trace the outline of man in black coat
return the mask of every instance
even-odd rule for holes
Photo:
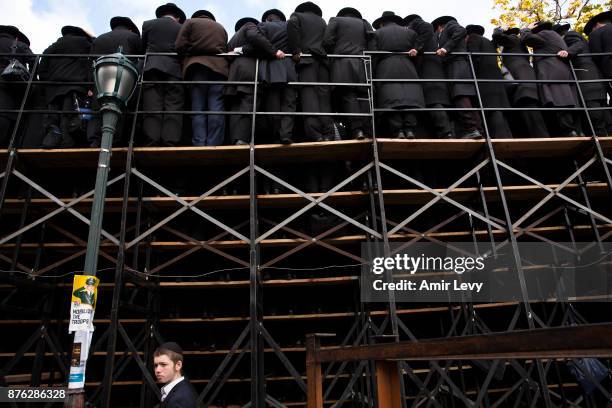
[[[331,18],[325,32],[323,46],[329,54],[356,55],[362,55],[364,51],[368,50],[368,33],[373,31],[372,26],[367,21],[363,19],[359,11],[349,6],[340,10],[336,17]],[[331,58],[331,82],[338,83],[366,83],[366,77],[364,63],[361,58]],[[367,87],[337,86],[335,91],[341,102],[342,112],[363,114],[368,112],[367,107],[359,100],[367,100]],[[358,139],[364,139],[368,119],[363,117],[355,116],[342,121],[347,123],[353,138]]]
[[[536,73],[539,80],[566,80],[571,81],[566,83],[546,83],[538,84],[541,103],[545,107],[553,107],[558,108],[579,106],[575,87],[571,83],[574,79],[569,67],[565,61],[557,56],[540,57],[536,54],[557,54],[561,51],[567,51],[567,47],[561,36],[552,30],[552,22],[541,22],[536,24],[531,24],[529,28],[521,30],[521,43],[533,48]],[[554,113],[560,136],[578,136],[578,126],[577,115],[572,111],[559,110]]]
[[[460,26],[455,18],[451,16],[442,16],[434,20],[432,24],[438,35],[438,49],[436,52],[438,56],[443,57],[443,62],[447,79],[472,79],[473,77],[471,68],[468,59],[465,55],[453,55],[453,53],[460,52],[466,52],[466,31],[464,27]],[[476,91],[474,85],[468,82],[456,82],[449,85],[450,92],[453,104],[456,108],[467,109],[472,109],[474,105],[471,100],[476,97]],[[458,112],[458,121],[461,138],[481,138],[481,121],[480,114],[476,111],[467,110]]]
[[[0,25],[0,53],[33,54],[29,47],[30,41],[17,27]],[[10,82],[0,78],[0,110],[12,110],[17,109],[24,95],[25,89],[25,83]],[[0,112],[0,147],[6,147],[10,141],[12,130],[12,126],[16,116],[14,113],[6,113]],[[9,63],[11,58],[7,56],[0,56],[0,73],[4,70]],[[33,63],[33,58],[25,56],[16,57],[21,63],[25,65]]]
[[[142,43],[139,30],[129,17],[125,17],[118,16],[111,18],[110,23],[111,31],[100,35],[93,40],[90,54],[106,55],[118,52],[119,47],[122,47],[122,53],[126,55],[137,55],[143,53]]]
[[[251,139],[251,132],[252,114],[254,99],[254,85],[234,85],[228,84],[224,90],[224,95],[228,111],[239,112],[250,112],[247,114],[229,116],[229,124],[231,144],[242,145],[246,145],[250,143]],[[237,21],[235,25],[235,33],[228,43],[228,50],[240,54],[232,60],[229,67],[228,82],[253,82],[255,77],[255,69],[256,59],[250,56],[242,55],[243,51],[243,47],[247,44],[247,37],[252,31],[254,36],[256,36],[256,28],[259,21],[251,17],[244,17]]]
[[[183,363],[183,352],[180,346],[174,342],[167,342],[160,345],[154,352],[154,368],[156,377],[158,382],[165,385],[161,389],[161,397],[160,408],[195,408],[198,406],[197,401],[197,395],[193,387],[186,378],[182,375]]]
[[[496,83],[490,82],[479,82],[478,87],[483,107],[486,108],[510,108],[510,103],[506,91],[505,84],[501,82]],[[497,53],[496,48],[491,41],[483,36],[485,31],[484,27],[477,25],[469,25],[466,27],[467,41],[466,45],[467,51],[475,53]],[[477,79],[486,79],[503,80],[496,55],[473,55],[472,58]],[[507,121],[504,115],[501,111],[486,111],[485,115],[487,122],[488,129],[492,138],[513,138]]]
[[[498,47],[502,47],[502,57],[503,65],[508,71],[512,78],[516,80],[527,80],[534,81],[537,79],[535,71],[531,65],[529,60],[529,56],[509,55],[507,54],[528,54],[528,50],[520,41],[518,35],[520,30],[517,28],[511,28],[505,31],[500,28],[495,28],[493,35],[493,42]],[[509,90],[513,107],[517,108],[522,107],[532,109],[540,107],[538,89],[536,83],[519,82],[511,84]],[[550,137],[541,111],[533,110],[519,111],[520,123],[525,126],[521,131],[521,137],[530,136],[528,137],[543,138]]]
[[[91,76],[91,61],[84,57],[42,57],[38,71],[40,79],[44,81],[71,82],[87,82]],[[43,148],[68,148],[76,146],[74,138],[81,129],[81,125],[78,115],[62,114],[45,114],[45,131],[46,135],[43,141]],[[67,84],[59,86],[45,86],[45,92],[48,110],[69,111],[75,111],[75,104],[84,104],[89,87],[82,85]],[[62,36],[44,51],[44,55],[63,54],[88,54],[91,46],[92,36],[80,27],[66,26],[61,29]]]
[[[590,19],[585,26],[584,32],[589,38],[588,46],[592,53],[609,53],[609,55],[598,56],[594,56],[593,59],[598,66],[604,78],[610,80],[612,77],[612,11],[607,11],[597,15]],[[606,85],[607,94],[612,98],[612,82],[608,81]],[[611,122],[610,119],[612,112],[606,111],[607,122]],[[608,124],[608,134],[612,133],[612,125]]]
[[[286,84],[297,80],[295,65],[291,58],[286,58],[286,54],[290,53],[289,47],[286,17],[280,10],[272,9],[266,11],[262,16],[262,21],[255,30],[250,33],[247,39],[247,43],[243,48],[245,54],[257,56],[264,59],[260,61],[259,70],[259,80],[264,84],[263,95],[263,107],[265,112],[287,112],[291,113],[296,111],[297,95],[296,90]],[[266,115],[264,130],[267,139],[262,142],[289,144],[293,143],[294,115]]]
[[[609,55],[599,56],[595,56],[594,59],[606,79],[612,78],[612,10],[610,10],[599,14],[591,18],[587,24],[585,25],[584,32],[589,38],[589,45],[591,53],[610,53]]]
[[[377,51],[402,52],[409,51],[412,55],[417,56],[415,47],[417,35],[415,31],[403,25],[403,19],[392,12],[386,10],[381,17],[374,21],[373,26],[376,30],[372,35],[372,50]],[[422,86],[417,82],[382,82],[376,85],[376,108],[395,109],[423,108],[425,103]],[[387,54],[374,57],[374,79],[418,79],[417,71],[409,55],[401,54]],[[408,111],[384,112],[381,116],[388,127],[392,138],[402,139],[406,138],[411,139],[415,138],[415,130],[417,123],[416,113]]]
[[[562,58],[568,58],[571,60],[576,76],[578,80],[602,80],[601,72],[590,56],[577,57],[578,54],[586,54],[590,53],[587,41],[581,34],[573,30],[569,30],[571,24],[557,24],[553,26],[554,31],[562,36],[567,46],[567,50],[558,51],[558,55]],[[588,108],[600,108],[606,106],[606,91],[604,82],[591,82],[579,84],[582,95],[585,103]],[[604,136],[608,134],[606,127],[606,111],[600,110],[593,110],[588,112],[596,134],[600,136]],[[588,125],[582,129],[590,129]]]
[[[296,69],[299,82],[330,82],[329,64],[322,43],[327,25],[323,19],[321,9],[315,4],[311,2],[306,2],[297,6],[294,13],[290,17],[288,24],[288,32],[289,48],[296,63]],[[329,86],[300,86],[298,93],[302,111],[307,112],[331,112],[331,91]],[[334,136],[333,121],[331,116],[306,116],[303,118],[304,124],[304,133],[307,140],[318,141],[331,141]],[[311,54],[312,57],[299,58],[301,54]]]
[[[156,12],[156,19],[145,21],[142,27],[142,39],[143,47],[147,53],[164,53],[175,52],[175,44],[176,38],[186,17],[183,11],[173,3],[168,3],[157,7]],[[143,131],[146,145],[153,146],[161,144],[174,147],[180,143],[183,122],[181,114],[146,114],[143,120]],[[144,111],[178,111],[183,109],[185,91],[182,85],[176,84],[155,83],[143,86],[142,98]],[[147,58],[143,73],[145,81],[177,81],[182,79],[181,62],[179,58],[174,56],[159,56],[151,55]]]
[[[109,55],[117,52],[120,46],[122,49],[122,53],[126,55],[139,55],[143,53],[142,43],[139,30],[130,18],[117,16],[110,20],[111,31],[103,34],[94,39],[90,50],[90,54],[99,55]],[[94,115],[88,124],[87,135],[88,142],[91,147],[99,147],[101,140],[101,117],[98,115]],[[94,110],[99,110],[100,107],[96,99],[92,105]],[[114,144],[119,141],[122,133],[118,130]],[[119,124],[118,129],[122,128],[123,121]],[[132,59],[135,64],[138,61]]]
[[[419,15],[413,14],[404,18],[404,24],[408,27],[416,32],[417,36],[415,48],[419,55],[416,59],[416,66],[419,78],[424,79],[445,79],[445,75],[441,57],[437,55],[424,55],[425,52],[436,52],[438,48],[433,26],[429,22],[425,22]],[[423,82],[422,86],[425,98],[425,103],[428,108],[440,109],[450,106],[451,103],[446,82]],[[447,112],[442,110],[438,110],[428,112],[437,137],[442,138],[452,138],[450,119]]]

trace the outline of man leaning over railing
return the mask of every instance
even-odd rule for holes
[[[80,84],[73,84],[69,82],[86,82],[91,74],[91,64],[88,59],[80,57],[46,57],[42,56],[38,70],[39,80],[48,81],[67,82],[60,85],[48,85],[44,87],[47,106],[49,110],[65,111],[61,114],[47,113],[44,120],[45,134],[42,143],[43,148],[69,148],[85,144],[83,132],[86,128],[82,121],[81,116],[67,113],[66,112],[75,111],[75,107],[87,104],[87,97],[88,86]],[[79,27],[71,26],[64,26],[61,31],[62,36],[44,51],[43,55],[64,54],[88,54],[91,47],[92,35]]]
[[[18,109],[20,103],[25,89],[24,78],[16,78],[5,75],[5,69],[11,64],[12,60],[16,60],[25,66],[34,62],[32,58],[22,55],[32,53],[29,47],[30,43],[28,38],[17,27],[1,25],[0,28],[0,53],[4,54],[23,54],[14,58],[7,56],[0,56],[0,89],[0,110],[11,110]],[[16,114],[12,113],[4,113],[0,112],[0,148],[6,147],[9,143]]]

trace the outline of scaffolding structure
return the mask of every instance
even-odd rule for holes
[[[128,146],[113,148],[97,276],[101,279],[93,341],[87,367],[86,396],[93,407],[154,406],[161,396],[152,371],[152,350],[164,341],[178,341],[185,351],[185,368],[203,406],[305,407],[307,391],[305,353],[308,333],[334,332],[322,346],[355,346],[534,330],[608,321],[609,303],[569,301],[546,303],[523,301],[498,303],[408,304],[396,302],[392,292],[384,305],[360,302],[359,274],[366,259],[360,250],[363,243],[381,243],[388,254],[390,242],[481,242],[511,247],[517,275],[528,273],[521,260],[519,241],[547,242],[552,250],[573,251],[563,242],[599,245],[612,237],[612,176],[612,136],[596,136],[573,66],[574,82],[583,107],[566,109],[582,114],[588,136],[541,139],[529,138],[491,139],[481,98],[477,95],[485,131],[484,140],[440,139],[395,140],[377,136],[376,114],[387,111],[374,105],[377,80],[371,77],[373,52],[360,56],[330,56],[362,59],[368,75],[364,84],[332,84],[366,88],[368,113],[335,115],[371,117],[371,139],[297,143],[291,145],[257,144],[253,125],[250,145],[207,147],[136,147],[139,120],[146,112],[141,109],[142,86],[155,83],[139,78],[134,103],[126,114]],[[0,386],[67,384],[72,337],[66,333],[72,275],[82,270],[99,148],[43,150],[19,147],[25,126],[40,126],[41,115],[63,113],[33,106],[32,95],[47,84],[32,76],[24,88],[19,110],[3,111],[17,116],[8,149],[0,150],[0,277],[0,324],[8,334],[0,346]],[[568,368],[572,357],[536,355],[531,358],[445,359],[399,363],[396,378],[402,406],[467,407],[599,407],[612,401],[612,381],[592,381],[594,389],[587,393]],[[376,407],[376,368],[372,360],[344,361],[336,360],[321,372],[323,405]],[[301,184],[303,174],[323,169],[336,175],[334,186],[323,192],[307,192]],[[260,115],[279,115],[287,112],[260,112],[255,101],[252,112],[222,114],[249,114],[254,124]],[[285,191],[276,194],[262,191],[267,182]],[[257,101],[260,83],[251,83]],[[473,54],[466,53],[474,75]],[[33,67],[34,73],[42,56],[37,55]],[[202,113],[188,110],[177,112],[186,115]],[[497,109],[511,113],[519,108]]]

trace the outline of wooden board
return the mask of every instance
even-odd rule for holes
[[[409,204],[414,205],[423,204],[436,197],[428,190],[416,189],[383,190],[384,198],[386,206],[403,205]],[[257,195],[258,208],[298,208],[307,205],[310,201],[297,194]],[[199,201],[196,206],[203,209],[243,209],[249,207],[249,195],[237,195],[235,196],[209,196]],[[507,201],[539,200],[549,193],[538,185],[518,185],[516,186],[503,186]],[[361,191],[340,191],[330,195],[323,202],[331,206],[356,206],[366,204],[369,199],[369,193]],[[162,197],[143,197],[143,205],[151,209],[170,211],[175,211],[183,206],[171,197]],[[448,193],[448,197],[460,202],[465,202],[479,198],[479,190],[475,187],[459,187]],[[51,200],[44,198],[35,198],[30,201],[30,208],[53,210],[59,206]],[[609,193],[606,183],[587,183],[587,189],[591,197],[601,196]],[[7,198],[4,207],[5,211],[20,214],[25,200]],[[107,197],[104,211],[111,212],[121,212],[122,202],[122,197]],[[487,201],[495,202],[501,200],[496,187],[484,187],[484,191]],[[579,192],[579,184],[569,184],[562,189],[560,193],[575,197]],[[73,207],[77,210],[86,213],[90,211],[93,198],[83,200]],[[137,198],[130,197],[128,209],[131,213],[137,210]],[[196,200],[198,196],[185,196],[181,198],[188,202]],[[309,196],[316,199],[322,197],[324,193],[310,193]],[[66,204],[74,199],[62,197],[61,201]],[[547,184],[550,189],[557,189],[559,184]],[[436,193],[443,193],[445,189],[437,188]]]
[[[341,141],[296,143],[291,145],[271,144],[256,145],[255,156],[257,164],[279,164],[330,161],[341,162],[345,160],[372,160],[372,140],[345,140]],[[249,165],[249,146],[226,146],[204,147],[185,146],[181,147],[134,147],[134,165],[141,167],[203,167],[223,165]],[[468,159],[486,153],[485,140],[443,139],[417,139],[411,140],[377,139],[380,160],[395,159]],[[593,143],[590,137],[570,137],[566,138],[532,138],[496,139],[492,141],[497,156],[501,158],[532,157],[558,157],[569,156],[592,151]],[[80,148],[78,149],[18,149],[19,162],[27,166],[34,166],[40,168],[96,168],[99,148]],[[113,148],[111,166],[120,168],[125,166],[127,147]],[[612,137],[598,137],[605,154],[609,155],[612,151]],[[5,167],[8,156],[6,149],[0,149],[0,167]]]

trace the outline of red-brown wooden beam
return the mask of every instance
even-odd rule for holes
[[[471,360],[494,359],[563,358],[590,357],[612,357],[612,323],[527,330],[427,340],[415,342],[403,342],[362,346],[319,349],[312,357],[315,363],[370,360],[442,360],[467,359]]]

